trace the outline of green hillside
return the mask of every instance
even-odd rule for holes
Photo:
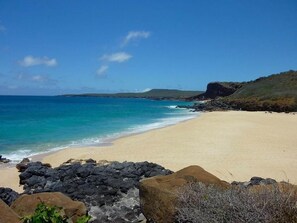
[[[232,107],[239,108],[245,110],[251,110],[286,111],[297,111],[297,71],[291,71],[283,72],[278,74],[274,74],[270,76],[260,78],[254,81],[249,82],[240,88],[234,93],[228,97],[221,99],[226,102],[232,105]]]
[[[203,93],[200,91],[187,91],[168,89],[153,89],[151,90],[146,92],[136,93],[125,93],[105,94],[96,93],[78,94],[72,94],[64,95],[62,96],[81,97],[104,97],[125,98],[144,98],[160,100],[165,99],[181,99],[181,100]]]

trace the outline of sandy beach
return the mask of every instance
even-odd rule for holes
[[[111,146],[95,147],[73,148],[63,150],[47,155],[42,158],[42,162],[46,162],[55,167],[71,158],[78,159],[84,159],[91,158],[97,160],[120,161],[148,161],[157,163],[171,170],[176,171],[190,165],[198,165],[222,179],[230,182],[234,180],[241,181],[249,180],[253,176],[270,177],[279,181],[284,180],[292,183],[297,184],[297,175],[296,171],[297,167],[297,115],[280,113],[250,112],[239,112],[232,111],[228,112],[218,112],[204,113],[194,119],[171,126],[154,130],[140,134],[133,135],[115,140]],[[21,188],[18,185],[18,174],[15,168],[1,168],[0,173],[1,177],[0,182],[0,186],[10,187],[21,192]]]

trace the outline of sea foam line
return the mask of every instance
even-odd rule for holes
[[[176,117],[169,117],[157,119],[155,122],[147,124],[136,125],[129,127],[121,132],[114,133],[106,135],[99,137],[95,137],[85,138],[80,140],[76,140],[69,143],[69,144],[57,146],[43,151],[36,152],[28,149],[20,150],[5,154],[2,156],[11,159],[12,163],[16,163],[20,162],[23,158],[28,157],[32,157],[37,155],[41,155],[69,148],[81,147],[94,146],[103,146],[111,143],[115,140],[119,138],[124,137],[135,134],[143,133],[148,131],[165,127],[169,126],[198,117],[199,113],[194,113],[187,110],[182,109],[178,108],[174,105],[166,107],[170,109],[180,110],[179,112],[173,113],[168,113]]]

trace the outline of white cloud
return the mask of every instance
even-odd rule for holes
[[[40,82],[44,82],[47,78],[43,77],[45,76],[38,75],[34,75],[33,77],[32,75],[32,79],[31,77],[32,81]]]
[[[39,65],[52,66],[56,66],[57,64],[57,60],[54,58],[51,59],[47,57],[41,57],[43,58],[38,57],[34,57],[29,55],[25,57],[19,62],[21,66],[27,67]]]
[[[124,52],[116,52],[118,53],[110,54],[109,55],[107,54],[103,55],[100,59],[100,60],[104,60],[110,62],[116,62],[121,63],[127,61],[131,58],[132,58],[132,55],[128,54]]]
[[[51,78],[47,75],[37,75],[22,73],[20,73],[15,77],[19,80],[28,82],[33,83],[45,85],[55,85],[57,84],[57,80]]]
[[[96,72],[98,76],[103,76],[105,74],[109,67],[107,65],[103,65],[96,71],[98,72]]]
[[[127,44],[131,41],[134,41],[140,39],[146,39],[150,37],[151,33],[147,31],[130,31],[126,36],[123,41],[122,46],[126,45]]]

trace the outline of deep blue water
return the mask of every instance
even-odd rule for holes
[[[174,105],[186,104],[185,102],[169,101],[158,101],[142,99],[99,98],[85,97],[67,97],[33,96],[0,96],[0,152],[3,156],[11,159],[17,161],[27,156],[53,150],[74,146],[90,145],[103,143],[115,138],[126,134],[135,133],[176,123],[194,116],[194,114],[182,109],[175,109]]]

